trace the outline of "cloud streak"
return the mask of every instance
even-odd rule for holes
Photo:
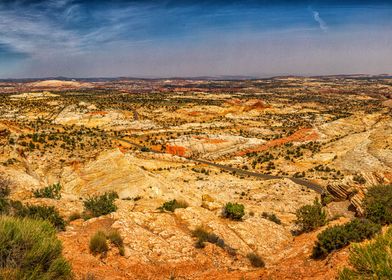
[[[367,12],[369,5],[340,8],[336,6],[318,6],[313,9],[309,8],[307,0],[298,5],[291,5],[282,0],[279,4],[260,5],[261,1],[246,0],[242,1],[204,1],[199,2],[188,0],[181,1],[167,0],[134,1],[116,0],[111,1],[53,0],[22,0],[0,1],[0,77],[65,76],[177,76],[234,74],[255,75],[259,73],[269,75],[285,73],[319,73],[325,69],[334,69],[335,58],[339,57],[339,69],[359,69],[363,72],[376,71],[385,72],[392,63],[392,21],[390,17],[392,5],[385,5],[379,8],[372,6],[372,13]],[[377,62],[374,67],[366,59],[363,52]],[[374,31],[379,37],[371,39],[367,35]],[[323,32],[330,31],[327,36],[320,36],[320,28]],[[328,24],[319,15],[328,15]],[[349,64],[347,68],[343,67],[342,62]],[[352,61],[346,60],[348,52]],[[8,58],[8,64],[2,63]],[[9,67],[11,62],[15,67]]]
[[[328,31],[328,26],[325,21],[321,18],[319,12],[317,11],[312,11],[314,20],[318,23],[321,30],[325,32]]]

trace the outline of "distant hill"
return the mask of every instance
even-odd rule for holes
[[[71,85],[71,83],[80,82],[104,82],[122,80],[209,80],[213,81],[236,80],[245,80],[268,79],[279,79],[298,78],[296,79],[305,78],[330,79],[345,79],[349,78],[354,79],[385,79],[392,78],[392,74],[381,74],[377,75],[361,74],[340,74],[336,75],[324,75],[306,76],[296,75],[264,76],[233,75],[211,76],[180,77],[101,77],[79,78],[57,77],[33,78],[7,79],[0,79],[0,82],[20,82],[24,83],[27,82],[36,82],[39,86],[39,82],[42,85],[49,85],[58,83],[59,81],[66,82],[70,82],[68,85]],[[67,84],[65,83],[62,85],[66,86]]]

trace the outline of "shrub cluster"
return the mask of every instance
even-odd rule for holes
[[[64,230],[66,224],[64,220],[60,215],[58,211],[55,207],[51,206],[37,205],[24,205],[19,201],[8,200],[9,190],[8,183],[2,185],[2,179],[0,179],[0,214],[23,218],[26,217],[33,219],[39,220],[43,220],[47,221],[53,225],[56,229],[60,230]]]
[[[326,224],[326,218],[327,216],[320,202],[316,199],[313,204],[314,205],[307,205],[303,206],[297,210],[296,215],[297,219],[295,222],[300,228],[300,232],[309,232],[317,228]]]
[[[205,243],[207,242],[213,244],[214,244],[223,249],[232,256],[236,256],[236,250],[225,243],[225,241],[217,235],[213,233],[208,231],[202,227],[198,227],[193,231],[192,232],[192,236],[197,238],[197,240],[195,243],[195,247],[199,249],[201,249],[205,247]]]
[[[10,193],[10,181],[6,179],[0,177],[0,199],[2,198],[6,198]]]
[[[10,183],[9,181],[5,179],[0,177],[0,214],[8,212],[9,204],[7,197],[9,196],[10,192]]]
[[[252,266],[260,268],[263,267],[265,267],[265,263],[263,259],[258,255],[252,252],[252,253],[247,254],[247,257],[250,262],[252,265]]]
[[[162,211],[167,211],[174,212],[175,209],[182,208],[186,208],[189,206],[188,203],[182,200],[178,200],[174,199],[175,200],[168,201],[163,203],[158,209]]]
[[[58,183],[40,189],[34,190],[33,193],[34,197],[39,198],[46,198],[55,199],[59,200],[61,197],[61,190],[62,188],[60,184]]]
[[[376,223],[383,225],[392,223],[392,185],[378,185],[380,186],[375,186],[369,189],[365,197],[363,204],[365,211],[365,217],[370,220]]]
[[[233,220],[241,220],[245,213],[244,210],[244,205],[242,204],[228,202],[224,207],[223,210],[223,216],[227,218],[229,218]]]
[[[91,238],[89,244],[90,252],[94,254],[101,254],[106,253],[109,249],[107,242],[106,236],[104,232],[100,231],[97,231]]]
[[[269,220],[279,225],[281,224],[281,220],[273,213],[271,213],[263,212],[261,216],[264,218]]]
[[[0,279],[35,279],[60,280],[71,279],[72,274],[70,265],[62,256],[62,247],[61,242],[57,239],[55,230],[49,222],[27,219],[23,219],[12,217],[0,216]]]
[[[195,245],[196,248],[204,248],[205,246],[205,242],[208,242],[216,245],[224,249],[225,245],[225,244],[224,240],[220,238],[220,237],[213,233],[208,232],[208,231],[201,227],[199,227],[192,231],[192,236],[197,238]]]
[[[24,205],[19,202],[12,202],[13,211],[15,216],[22,217],[27,217],[38,220],[43,220],[47,221],[53,225],[56,229],[61,230],[65,230],[66,224],[64,220],[60,215],[58,211],[55,207],[51,206],[35,205]]]
[[[392,279],[392,227],[390,227],[384,235],[379,235],[371,242],[364,245],[360,245],[358,244],[354,245],[350,253],[349,260],[351,265],[350,269],[346,268],[342,270],[339,276],[340,280],[372,279]]]
[[[71,222],[75,220],[81,219],[82,217],[82,215],[78,212],[74,212],[68,217],[68,221]]]
[[[370,221],[365,219],[355,219],[350,222],[342,225],[337,225],[329,228],[320,233],[317,237],[318,239],[313,249],[312,258],[323,258],[331,252],[344,247],[353,242],[359,242],[372,237],[381,230],[381,226]]]
[[[119,197],[118,196],[116,192],[107,192],[102,195],[98,196],[91,197],[84,201],[84,205],[85,211],[84,216],[87,218],[94,217],[98,217],[104,215],[106,215],[117,210],[117,207],[114,203],[115,199]]]
[[[363,202],[363,206],[365,211],[365,219],[356,219],[346,224],[332,227],[325,230],[318,235],[318,240],[314,247],[312,256],[315,258],[325,257],[328,253],[346,246],[352,242],[359,242],[372,237],[380,231],[382,225],[388,224],[392,223],[392,185],[379,185],[371,188],[368,191]],[[364,258],[362,261],[366,261]]]
[[[119,249],[119,254],[123,256],[125,252],[123,241],[123,239],[120,234],[116,231],[111,231],[107,233],[106,233],[102,231],[97,231],[91,238],[89,244],[90,252],[94,254],[106,254],[106,253],[109,249],[108,243],[107,242],[108,240]]]

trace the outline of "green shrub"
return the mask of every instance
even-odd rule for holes
[[[346,268],[342,270],[339,276],[340,280],[372,279],[392,279],[392,227],[389,227],[385,234],[377,236],[374,240],[369,243],[363,245],[355,244],[350,253],[349,260],[351,265],[350,269]]]
[[[186,208],[189,206],[188,203],[182,200],[177,200],[175,199],[170,201],[164,202],[162,206],[158,208],[159,210],[163,211],[163,210],[167,211],[174,212],[175,209],[182,208]]]
[[[83,218],[82,217],[82,215],[80,213],[76,212],[75,212],[71,214],[68,219],[69,222]]]
[[[10,183],[9,181],[5,179],[0,177],[0,214],[6,214],[8,211],[9,207],[9,203],[7,197],[9,196],[10,192],[10,186],[9,188]]]
[[[316,199],[313,204],[314,205],[307,205],[303,206],[297,210],[296,215],[297,219],[295,222],[300,228],[300,232],[309,232],[317,228],[326,224],[326,214],[322,207],[322,206],[318,200]]]
[[[105,236],[107,236],[107,240],[108,238],[111,242],[113,244],[118,247],[118,248],[123,247],[123,239],[119,233],[118,231],[111,231]]]
[[[230,202],[226,204],[223,210],[223,216],[227,218],[229,218],[233,220],[241,220],[245,213],[244,210],[244,205],[236,203],[232,203]]]
[[[57,200],[61,198],[61,190],[62,188],[60,184],[58,183],[36,190],[34,190],[33,193],[34,197],[39,198],[46,198],[57,199]]]
[[[118,248],[119,250],[119,254],[122,256],[126,255],[125,254],[125,249],[123,246]]]
[[[204,242],[208,242],[216,245],[222,248],[225,248],[225,243],[223,239],[221,239],[218,235],[209,232],[202,227],[198,227],[193,231],[192,232],[192,236],[197,238],[195,245],[196,248],[204,248],[205,246]]]
[[[5,214],[7,213],[9,208],[9,204],[8,200],[4,198],[0,198],[0,216],[1,214]]]
[[[10,181],[1,177],[0,178],[0,199],[4,199],[9,196],[11,190],[10,189]]]
[[[21,219],[13,217],[2,216],[0,219],[0,279],[25,279],[38,280],[43,279],[48,280],[67,279],[71,279],[71,267],[68,263],[62,256],[62,247],[61,242],[57,239],[55,230],[52,225],[47,222],[28,219]]]
[[[85,202],[84,200],[85,215],[95,217],[97,217],[108,214],[112,212],[115,212],[117,209],[116,205],[114,204],[114,200],[118,197],[117,193],[113,192],[109,192],[102,195],[88,198]]]
[[[108,240],[119,249],[119,254],[123,256],[125,253],[125,249],[123,243],[123,239],[119,233],[118,231],[111,231],[107,233],[101,232],[103,231],[97,231],[93,237],[91,237],[89,245],[90,250],[93,254],[102,253],[100,254],[106,253],[109,249],[107,242],[107,240]]]
[[[317,237],[318,239],[313,249],[312,258],[323,258],[331,252],[339,249],[344,247],[348,245],[352,242],[359,242],[372,237],[381,230],[381,226],[370,221],[365,219],[355,219],[350,222],[343,225],[339,225],[331,227],[327,229],[320,233]]]
[[[328,193],[323,193],[321,196],[321,203],[324,207],[325,206],[334,201],[334,197],[330,194]]]
[[[392,185],[378,185],[380,186],[375,186],[369,189],[365,197],[363,204],[365,211],[365,217],[370,220],[376,223],[383,225],[392,223]]]
[[[150,149],[147,147],[143,146],[141,149],[141,152],[150,152]]]
[[[366,179],[360,174],[358,175],[354,175],[353,180],[358,183],[360,184],[364,184],[366,183]]]
[[[262,217],[271,221],[279,225],[281,224],[281,221],[274,213],[270,214],[272,213],[263,212],[262,215]]]
[[[56,229],[61,230],[65,230],[65,226],[66,224],[64,220],[60,215],[56,208],[52,206],[30,205],[23,205],[19,202],[13,202],[12,205],[14,209],[14,215],[20,217],[27,217],[38,220],[43,220],[47,221],[53,225]]]
[[[252,266],[260,268],[261,267],[265,267],[265,263],[263,259],[258,255],[254,253],[250,253],[246,255],[248,256],[247,257],[250,262],[251,262]]]
[[[107,239],[105,233],[101,231],[97,231],[91,238],[89,244],[89,248],[91,253],[96,254],[101,254],[106,253],[109,249],[107,242]]]

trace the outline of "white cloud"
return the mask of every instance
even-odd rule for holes
[[[320,29],[324,31],[325,33],[328,29],[328,26],[325,21],[321,18],[319,12],[317,11],[312,11],[314,20],[319,24]]]

